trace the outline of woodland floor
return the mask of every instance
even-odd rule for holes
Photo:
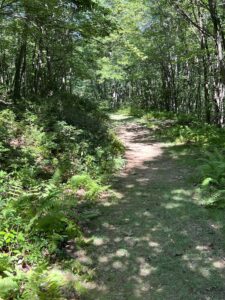
[[[95,268],[96,277],[94,283],[90,285],[87,294],[81,299],[88,300],[129,300],[142,299],[146,300],[155,299],[159,300],[188,299],[225,299],[225,281],[224,212],[218,212],[217,217],[212,217],[213,212],[199,205],[195,195],[195,187],[190,179],[195,171],[196,155],[188,151],[188,146],[175,146],[168,142],[157,140],[152,131],[136,121],[114,116],[119,125],[118,134],[126,146],[126,166],[118,175],[114,177],[112,186],[116,196],[114,200],[106,200],[98,204],[101,215],[91,222],[91,230],[95,237],[92,244],[84,251],[78,251],[76,255],[80,261]]]

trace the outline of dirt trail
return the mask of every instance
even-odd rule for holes
[[[136,123],[127,123],[120,126],[119,135],[127,147],[126,156],[127,161],[125,169],[114,180],[113,187],[117,197],[117,201],[100,203],[99,208],[102,215],[91,223],[92,232],[95,236],[93,243],[86,251],[82,251],[77,254],[78,258],[84,263],[95,268],[96,281],[89,286],[89,291],[83,299],[90,300],[134,300],[138,299],[149,300],[160,299],[164,300],[183,299],[211,299],[219,300],[225,299],[225,263],[223,225],[220,221],[211,221],[207,210],[199,206],[193,198],[194,188],[188,179],[192,170],[180,163],[185,159],[184,155],[173,157],[171,153],[172,145],[156,141],[153,133]]]

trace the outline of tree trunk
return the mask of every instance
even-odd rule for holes
[[[13,97],[15,99],[20,99],[21,97],[21,90],[23,75],[25,71],[26,52],[26,40],[23,40],[23,41],[19,49],[18,54],[16,59],[15,68],[14,84]]]
[[[220,126],[224,126],[224,109],[225,87],[225,70],[224,53],[223,34],[221,25],[220,20],[218,16],[216,2],[215,0],[208,0],[209,8],[212,21],[214,30],[214,37],[216,52],[216,68],[215,72],[214,93],[214,99],[216,107],[217,107],[216,112],[220,114],[216,116],[216,119]]]

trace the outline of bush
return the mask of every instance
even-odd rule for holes
[[[79,201],[88,201],[93,203],[107,187],[102,183],[102,178],[113,172],[115,162],[123,152],[123,148],[121,144],[109,129],[106,116],[97,109],[96,105],[83,99],[65,96],[63,100],[51,98],[54,108],[50,115],[47,107],[43,104],[38,107],[30,103],[30,109],[16,117],[15,113],[10,110],[4,110],[0,112],[0,160],[2,168],[0,172],[0,220],[1,224],[0,237],[0,298],[7,299],[31,299],[34,295],[38,299],[63,299],[63,290],[60,284],[61,273],[55,277],[47,271],[53,262],[58,262],[67,258],[63,255],[65,243],[71,238],[78,244],[83,241],[79,220],[81,212],[77,207]],[[82,189],[84,197],[80,197]],[[54,105],[60,102],[59,106]]]

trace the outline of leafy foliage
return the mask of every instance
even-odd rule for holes
[[[107,187],[101,181],[114,170],[114,162],[123,152],[123,147],[108,127],[108,119],[92,104],[87,117],[84,112],[76,116],[77,112],[88,111],[87,104],[81,100],[70,110],[69,116],[65,110],[63,114],[55,108],[48,119],[44,117],[49,113],[43,104],[42,108],[42,115],[37,113],[38,107],[31,105],[29,109],[18,118],[12,110],[4,110],[0,112],[1,157],[2,167],[0,174],[0,204],[1,208],[0,219],[1,224],[0,235],[0,282],[1,292],[0,297],[7,300],[19,296],[23,299],[31,299],[34,294],[37,299],[62,299],[63,291],[61,277],[67,278],[60,270],[53,274],[47,270],[51,261],[59,262],[64,255],[64,245],[70,239],[74,239],[77,243],[82,242],[82,230],[79,226],[79,213],[76,208],[80,201],[95,201]],[[74,120],[70,116],[72,109],[74,113]],[[89,124],[85,124],[88,117]],[[79,192],[83,190],[83,196]],[[70,289],[75,291],[74,287]]]
[[[225,163],[224,152],[217,150],[213,150],[206,153],[204,158],[200,160],[201,164],[199,168],[201,180],[202,180],[201,186],[202,196],[205,203],[210,206],[224,207],[225,205]]]
[[[0,297],[3,299],[7,300],[11,299],[15,297],[17,292],[18,292],[18,288],[19,288],[16,282],[11,277],[7,277],[5,278],[0,278]]]

